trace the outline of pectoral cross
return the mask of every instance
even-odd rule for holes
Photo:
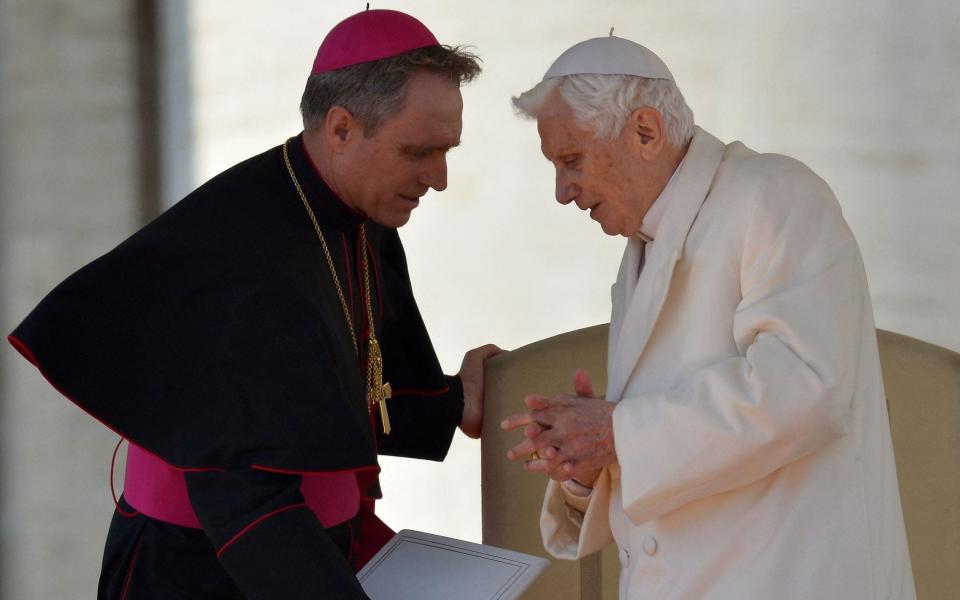
[[[386,400],[392,397],[392,389],[390,383],[386,381],[380,388],[377,400],[379,404],[383,430],[385,435],[389,435],[391,431],[391,426],[388,413]]]
[[[371,337],[369,341],[368,384],[368,392],[370,396],[370,405],[378,404],[379,406],[384,435],[390,435],[391,428],[387,406],[387,400],[392,397],[392,389],[389,382],[383,382],[383,362],[378,343],[375,337]]]

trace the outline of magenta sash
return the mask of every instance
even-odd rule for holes
[[[124,498],[130,506],[147,516],[170,524],[199,529],[200,523],[189,501],[184,474],[185,470],[173,467],[131,442],[128,449],[124,485]],[[290,473],[302,475],[301,491],[306,503],[324,527],[331,527],[353,518],[359,512],[361,495],[359,491],[358,476],[363,472],[349,470],[335,472],[301,473],[290,471]]]

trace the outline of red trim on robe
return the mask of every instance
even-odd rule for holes
[[[346,234],[342,232],[341,237],[344,254],[344,261],[346,272],[346,279],[348,283],[348,299],[349,307],[353,320],[356,321],[356,312],[354,309],[355,304],[353,290],[353,278],[351,273],[347,240]]]
[[[68,394],[56,383],[51,379],[34,355],[26,345],[12,334],[10,334],[7,339],[29,362],[35,366],[48,383],[62,395],[88,415],[96,420],[119,436],[135,444],[140,445],[129,436],[124,434],[102,419],[89,411],[80,403]],[[169,465],[172,467],[182,471],[193,471],[224,470],[219,467],[182,467],[174,465]]]
[[[362,472],[371,471],[380,472],[380,467],[377,465],[345,469],[325,471],[311,471],[288,469],[284,469],[269,467],[257,464],[253,464],[250,468],[273,473],[305,476],[310,475],[322,475],[336,473],[354,473],[359,475]]]
[[[428,396],[432,397],[444,395],[450,391],[450,386],[445,386],[444,388],[437,390],[427,390],[407,389],[393,390],[393,397],[404,395],[411,395]]]
[[[127,569],[127,573],[125,577],[124,584],[120,597],[120,600],[126,600],[134,568],[137,562],[141,545],[143,541],[143,537],[140,537],[137,542]]]
[[[366,242],[369,260],[372,266],[373,275],[374,275],[372,284],[376,291],[377,301],[377,310],[378,316],[382,322],[383,316],[383,305],[381,287],[381,279],[379,266],[374,258],[373,248],[368,238]]]
[[[365,331],[366,315],[366,290],[363,265],[363,258],[360,247],[360,237],[358,234],[355,246],[356,276],[358,284],[359,312],[360,318],[354,321],[359,324],[358,330],[361,332]],[[367,337],[361,335],[359,342]]]
[[[127,439],[131,446],[135,445],[148,462],[156,462],[156,468],[163,472],[167,482],[152,490],[146,490],[148,498],[163,500],[168,493],[186,500],[186,505],[190,507],[189,515],[173,512],[181,517],[187,516],[190,524],[184,524],[182,518],[177,517],[172,521],[149,507],[141,506],[146,503],[140,498],[140,507],[130,501],[137,499],[138,485],[135,475],[127,469],[124,488],[125,498],[131,507],[152,518],[178,525],[199,528],[199,523],[186,496],[186,485],[183,473],[191,472],[225,471],[223,467],[182,467],[173,465],[146,451],[135,441],[87,410],[50,379],[30,349],[20,340],[10,333],[8,340],[21,355],[38,369],[41,374],[56,390],[86,413],[122,438]],[[252,465],[251,468],[299,475],[308,477],[312,474],[319,476],[330,473],[354,473],[357,485],[358,497],[375,482],[380,469],[378,465],[329,472],[274,469],[260,465]],[[310,508],[319,518],[323,511],[315,510],[311,506],[304,504]],[[169,506],[169,502],[160,502],[160,506]],[[131,459],[128,452],[128,466]]]
[[[117,513],[126,518],[132,518],[140,514],[139,511],[127,512],[120,507],[115,490],[114,481],[114,471],[116,455],[124,439],[120,438],[115,447],[111,459],[109,476],[110,482],[110,488],[111,494]]]
[[[217,558],[219,559],[227,549],[241,537],[259,524],[267,519],[287,511],[299,508],[308,508],[306,504],[301,503],[282,507],[264,515],[258,518],[243,528],[221,547],[217,552]]]
[[[357,572],[388,542],[393,538],[395,532],[374,514],[371,500],[369,508],[363,507],[360,512],[358,542],[354,550],[351,563]]]

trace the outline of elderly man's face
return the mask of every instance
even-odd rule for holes
[[[636,156],[636,134],[625,129],[614,141],[595,140],[593,132],[580,127],[575,120],[573,112],[555,91],[539,112],[538,123],[542,153],[556,168],[556,200],[564,205],[574,202],[581,210],[590,211],[591,218],[598,221],[606,234],[629,236],[637,232],[650,201],[643,179],[643,166]]]
[[[446,152],[459,144],[462,127],[462,99],[459,86],[446,78],[426,71],[422,71],[412,75],[408,83],[403,109],[384,122],[370,138],[358,136],[346,156],[348,164],[341,181],[335,182],[344,195],[344,200],[376,222],[389,227],[400,227],[409,220],[412,210],[418,206],[420,198],[431,188],[441,192],[447,185]]]

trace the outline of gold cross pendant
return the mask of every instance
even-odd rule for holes
[[[384,435],[390,435],[391,429],[386,400],[392,397],[392,389],[389,383],[383,383],[383,362],[378,340],[371,334],[369,341],[368,384],[371,397],[371,405],[375,403],[379,405]]]
[[[391,426],[387,408],[387,400],[392,397],[392,389],[390,383],[388,382],[382,385],[378,394],[379,398],[378,399],[383,429],[385,435],[389,435],[391,431]]]

